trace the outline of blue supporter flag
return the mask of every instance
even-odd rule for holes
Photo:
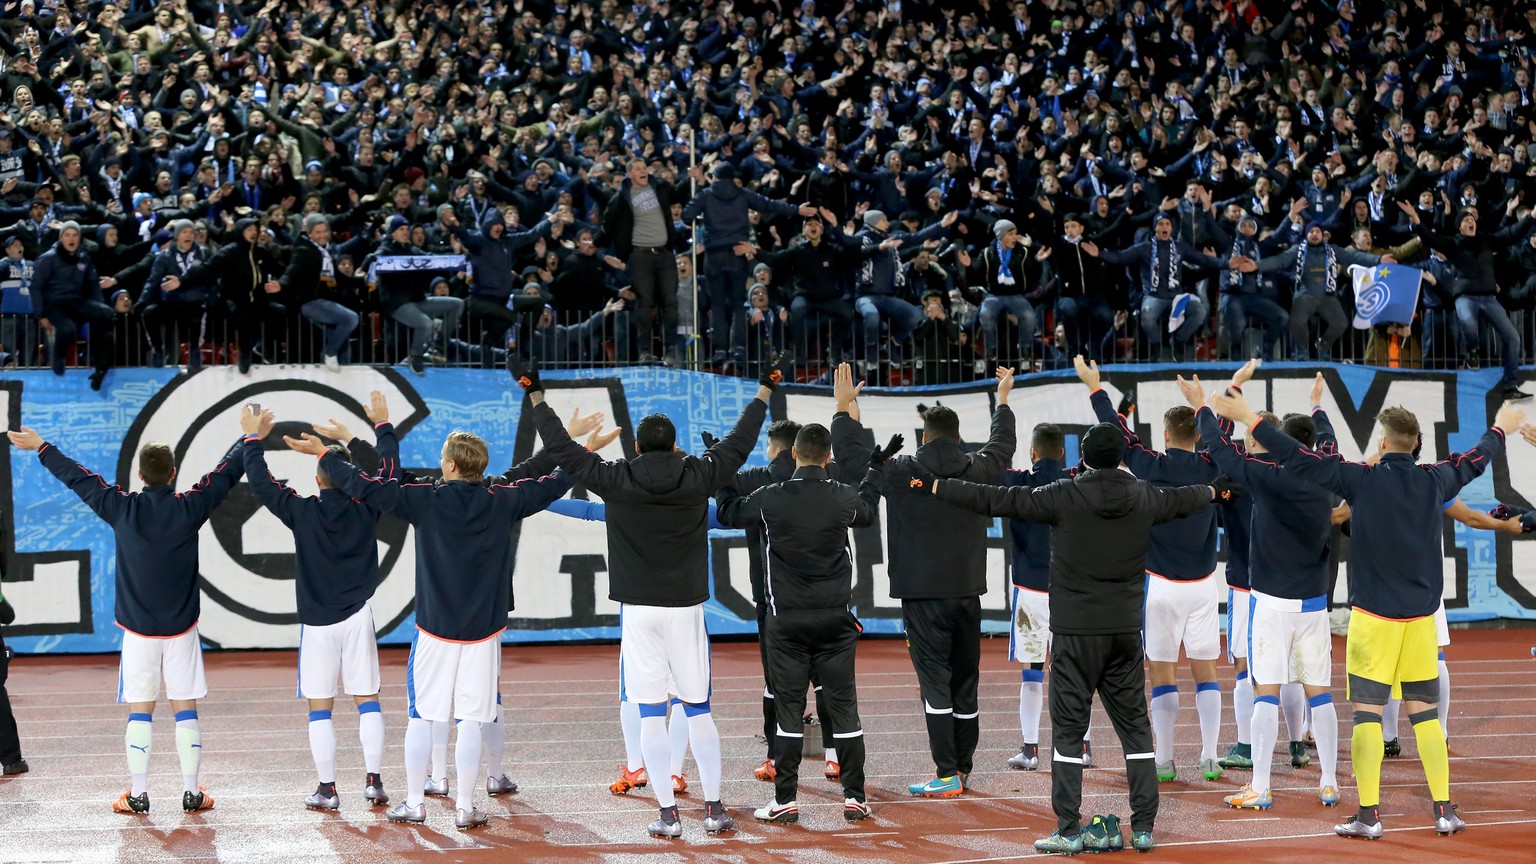
[[[1378,324],[1408,324],[1412,322],[1418,302],[1423,274],[1421,270],[1401,264],[1382,264],[1372,267],[1353,265],[1349,267],[1354,289],[1356,308],[1353,324],[1356,329],[1367,329]]]

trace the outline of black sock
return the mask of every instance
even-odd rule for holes
[[[678,807],[674,804],[673,806],[660,808],[661,817],[662,821],[668,824],[673,824],[679,821]]]
[[[1362,805],[1358,808],[1357,821],[1369,825],[1373,825],[1379,823],[1379,806],[1366,807]]]

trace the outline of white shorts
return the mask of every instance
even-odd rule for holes
[[[163,674],[166,695],[169,700],[193,700],[205,698],[208,693],[198,627],[194,627],[175,637],[151,637],[124,630],[121,651],[118,703],[156,702],[158,698]]]
[[[1229,662],[1248,658],[1248,650],[1250,619],[1250,599],[1248,590],[1229,587],[1227,610],[1228,617],[1227,654]]]
[[[1437,634],[1437,645],[1442,648],[1447,647],[1450,643],[1450,636],[1444,601],[1442,600],[1435,613],[1435,618]]]
[[[622,682],[627,700],[642,705],[669,702],[669,689],[684,702],[694,704],[708,702],[711,691],[711,668],[709,640],[705,625],[702,605],[683,607],[657,607],[625,604],[621,610],[621,650]]]
[[[1297,611],[1287,607],[1296,606],[1300,601],[1273,600],[1258,592],[1251,592],[1251,617],[1249,671],[1255,685],[1282,685],[1293,682],[1316,687],[1331,687],[1332,641],[1327,610]]]
[[[1211,576],[1195,581],[1175,581],[1148,573],[1144,631],[1145,652],[1148,660],[1154,662],[1177,662],[1181,642],[1190,660],[1216,660],[1220,655],[1220,631],[1217,598]]]
[[[1044,664],[1048,658],[1051,639],[1050,628],[1049,594],[1013,585],[1012,590],[1012,626],[1010,630],[1009,657],[1011,661],[1028,664]]]
[[[340,677],[345,694],[351,696],[374,696],[380,691],[380,676],[374,622],[370,605],[365,603],[357,612],[341,622],[322,626],[301,626],[298,662],[298,688],[300,697],[313,700],[332,699],[337,695],[337,684]]]
[[[501,660],[501,633],[476,642],[460,642],[441,639],[418,629],[413,640],[407,671],[407,686],[410,717],[439,722],[455,720],[489,723],[495,720]]]

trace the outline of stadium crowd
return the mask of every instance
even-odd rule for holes
[[[1536,4],[1427,0],[1341,2],[1074,0],[769,4],[727,0],[558,2],[99,0],[0,0],[0,341],[9,364],[92,364],[98,388],[112,364],[315,362],[498,363],[508,350],[551,363],[664,362],[750,375],[768,357],[793,350],[808,377],[846,357],[873,379],[934,381],[988,376],[997,361],[1055,369],[1079,352],[1100,360],[1274,357],[1475,369],[1496,344],[1511,397],[1536,317],[1536,220],[1532,220]],[[1351,265],[1384,262],[1425,270],[1415,320],[1354,332]]]

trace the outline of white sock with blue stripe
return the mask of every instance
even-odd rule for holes
[[[1022,739],[1025,744],[1038,744],[1040,723],[1043,704],[1043,670],[1024,668],[1022,672],[1022,679],[1020,689],[1020,706],[1019,711]]]
[[[650,787],[654,792],[658,807],[663,809],[676,805],[671,782],[665,782],[665,772],[669,771],[671,759],[670,751],[671,747],[666,723],[667,715],[667,703],[653,705],[643,704],[638,706],[641,732],[640,741],[646,769],[651,780]]]
[[[620,718],[626,757],[626,771],[634,772],[644,768],[644,757],[641,747],[641,719],[638,705],[628,701],[620,701]]]
[[[382,761],[385,745],[385,732],[380,703],[376,700],[360,703],[357,707],[359,718],[359,738],[367,773],[378,774],[382,773]]]
[[[671,747],[671,776],[682,776],[685,761],[689,747],[690,727],[681,701],[675,698],[670,701],[670,709],[668,728]]]
[[[719,734],[708,701],[695,705],[684,705],[690,742],[703,791],[706,802],[721,800],[721,746]]]
[[[125,750],[131,777],[131,794],[137,796],[147,792],[148,769],[152,744],[152,713],[129,713],[125,734]]]
[[[197,793],[201,751],[202,747],[199,722],[196,710],[190,710],[176,712],[176,740],[184,781],[184,792]]]
[[[1201,730],[1201,761],[1216,759],[1221,722],[1222,700],[1218,682],[1197,682],[1196,703],[1197,713]]]
[[[1179,705],[1179,694],[1177,685],[1163,685],[1153,687],[1150,708],[1150,713],[1154,736],[1154,759],[1157,764],[1166,764],[1173,761],[1174,732]]]
[[[331,710],[311,710],[308,715],[308,735],[318,780],[322,784],[334,784],[337,744],[332,714]]]
[[[1254,715],[1254,692],[1252,680],[1247,671],[1238,671],[1236,675],[1236,681],[1233,692],[1234,717],[1237,725],[1236,742],[1240,745],[1250,744],[1252,719]]]
[[[1315,739],[1321,775],[1319,787],[1338,786],[1337,773],[1339,726],[1337,711],[1330,693],[1325,692],[1313,697],[1309,700],[1311,711],[1311,728]]]

